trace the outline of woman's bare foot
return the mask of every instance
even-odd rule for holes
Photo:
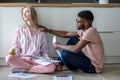
[[[57,64],[56,67],[55,71],[57,71],[61,72],[63,68],[63,65],[59,64]]]

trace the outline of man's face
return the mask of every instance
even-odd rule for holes
[[[84,30],[85,29],[84,22],[85,22],[83,18],[77,17],[76,22],[77,30],[82,30],[80,29]]]

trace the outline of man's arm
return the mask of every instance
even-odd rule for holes
[[[48,32],[57,36],[63,37],[66,38],[74,36],[80,36],[76,33],[78,32],[73,32],[63,31],[57,30],[49,29],[44,26],[40,26],[40,30],[44,32]]]
[[[74,36],[78,36],[77,32],[69,32],[65,31],[55,30],[49,29],[49,33],[54,34],[54,35],[62,37],[67,38]]]
[[[74,53],[77,53],[84,47],[89,43],[91,42],[84,40],[81,39],[76,45],[63,45],[59,43],[55,43],[54,46],[55,49],[60,48]]]

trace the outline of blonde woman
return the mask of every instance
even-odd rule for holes
[[[18,27],[15,32],[13,39],[13,47],[15,50],[16,55],[15,53],[15,55],[11,55],[9,54],[6,58],[6,63],[10,66],[12,67],[12,71],[15,72],[23,71],[33,73],[53,73],[55,69],[55,64],[52,63],[47,65],[41,65],[36,63],[33,59],[36,57],[42,57],[40,56],[47,58],[47,59],[50,58],[47,53],[48,53],[48,46],[45,32],[41,32],[40,30],[40,26],[38,26],[38,24],[36,12],[34,8],[29,6],[22,8],[21,13],[23,19],[25,23],[25,25]]]

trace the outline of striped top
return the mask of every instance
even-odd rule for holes
[[[33,34],[32,36],[28,27],[24,27],[20,26],[22,27],[18,27],[15,32],[13,38],[13,48],[15,48],[16,52],[17,55],[20,56],[27,56],[25,55],[33,56],[37,56],[38,57],[47,55],[48,51],[48,47],[46,33],[45,32],[41,32],[40,29],[37,29]]]

